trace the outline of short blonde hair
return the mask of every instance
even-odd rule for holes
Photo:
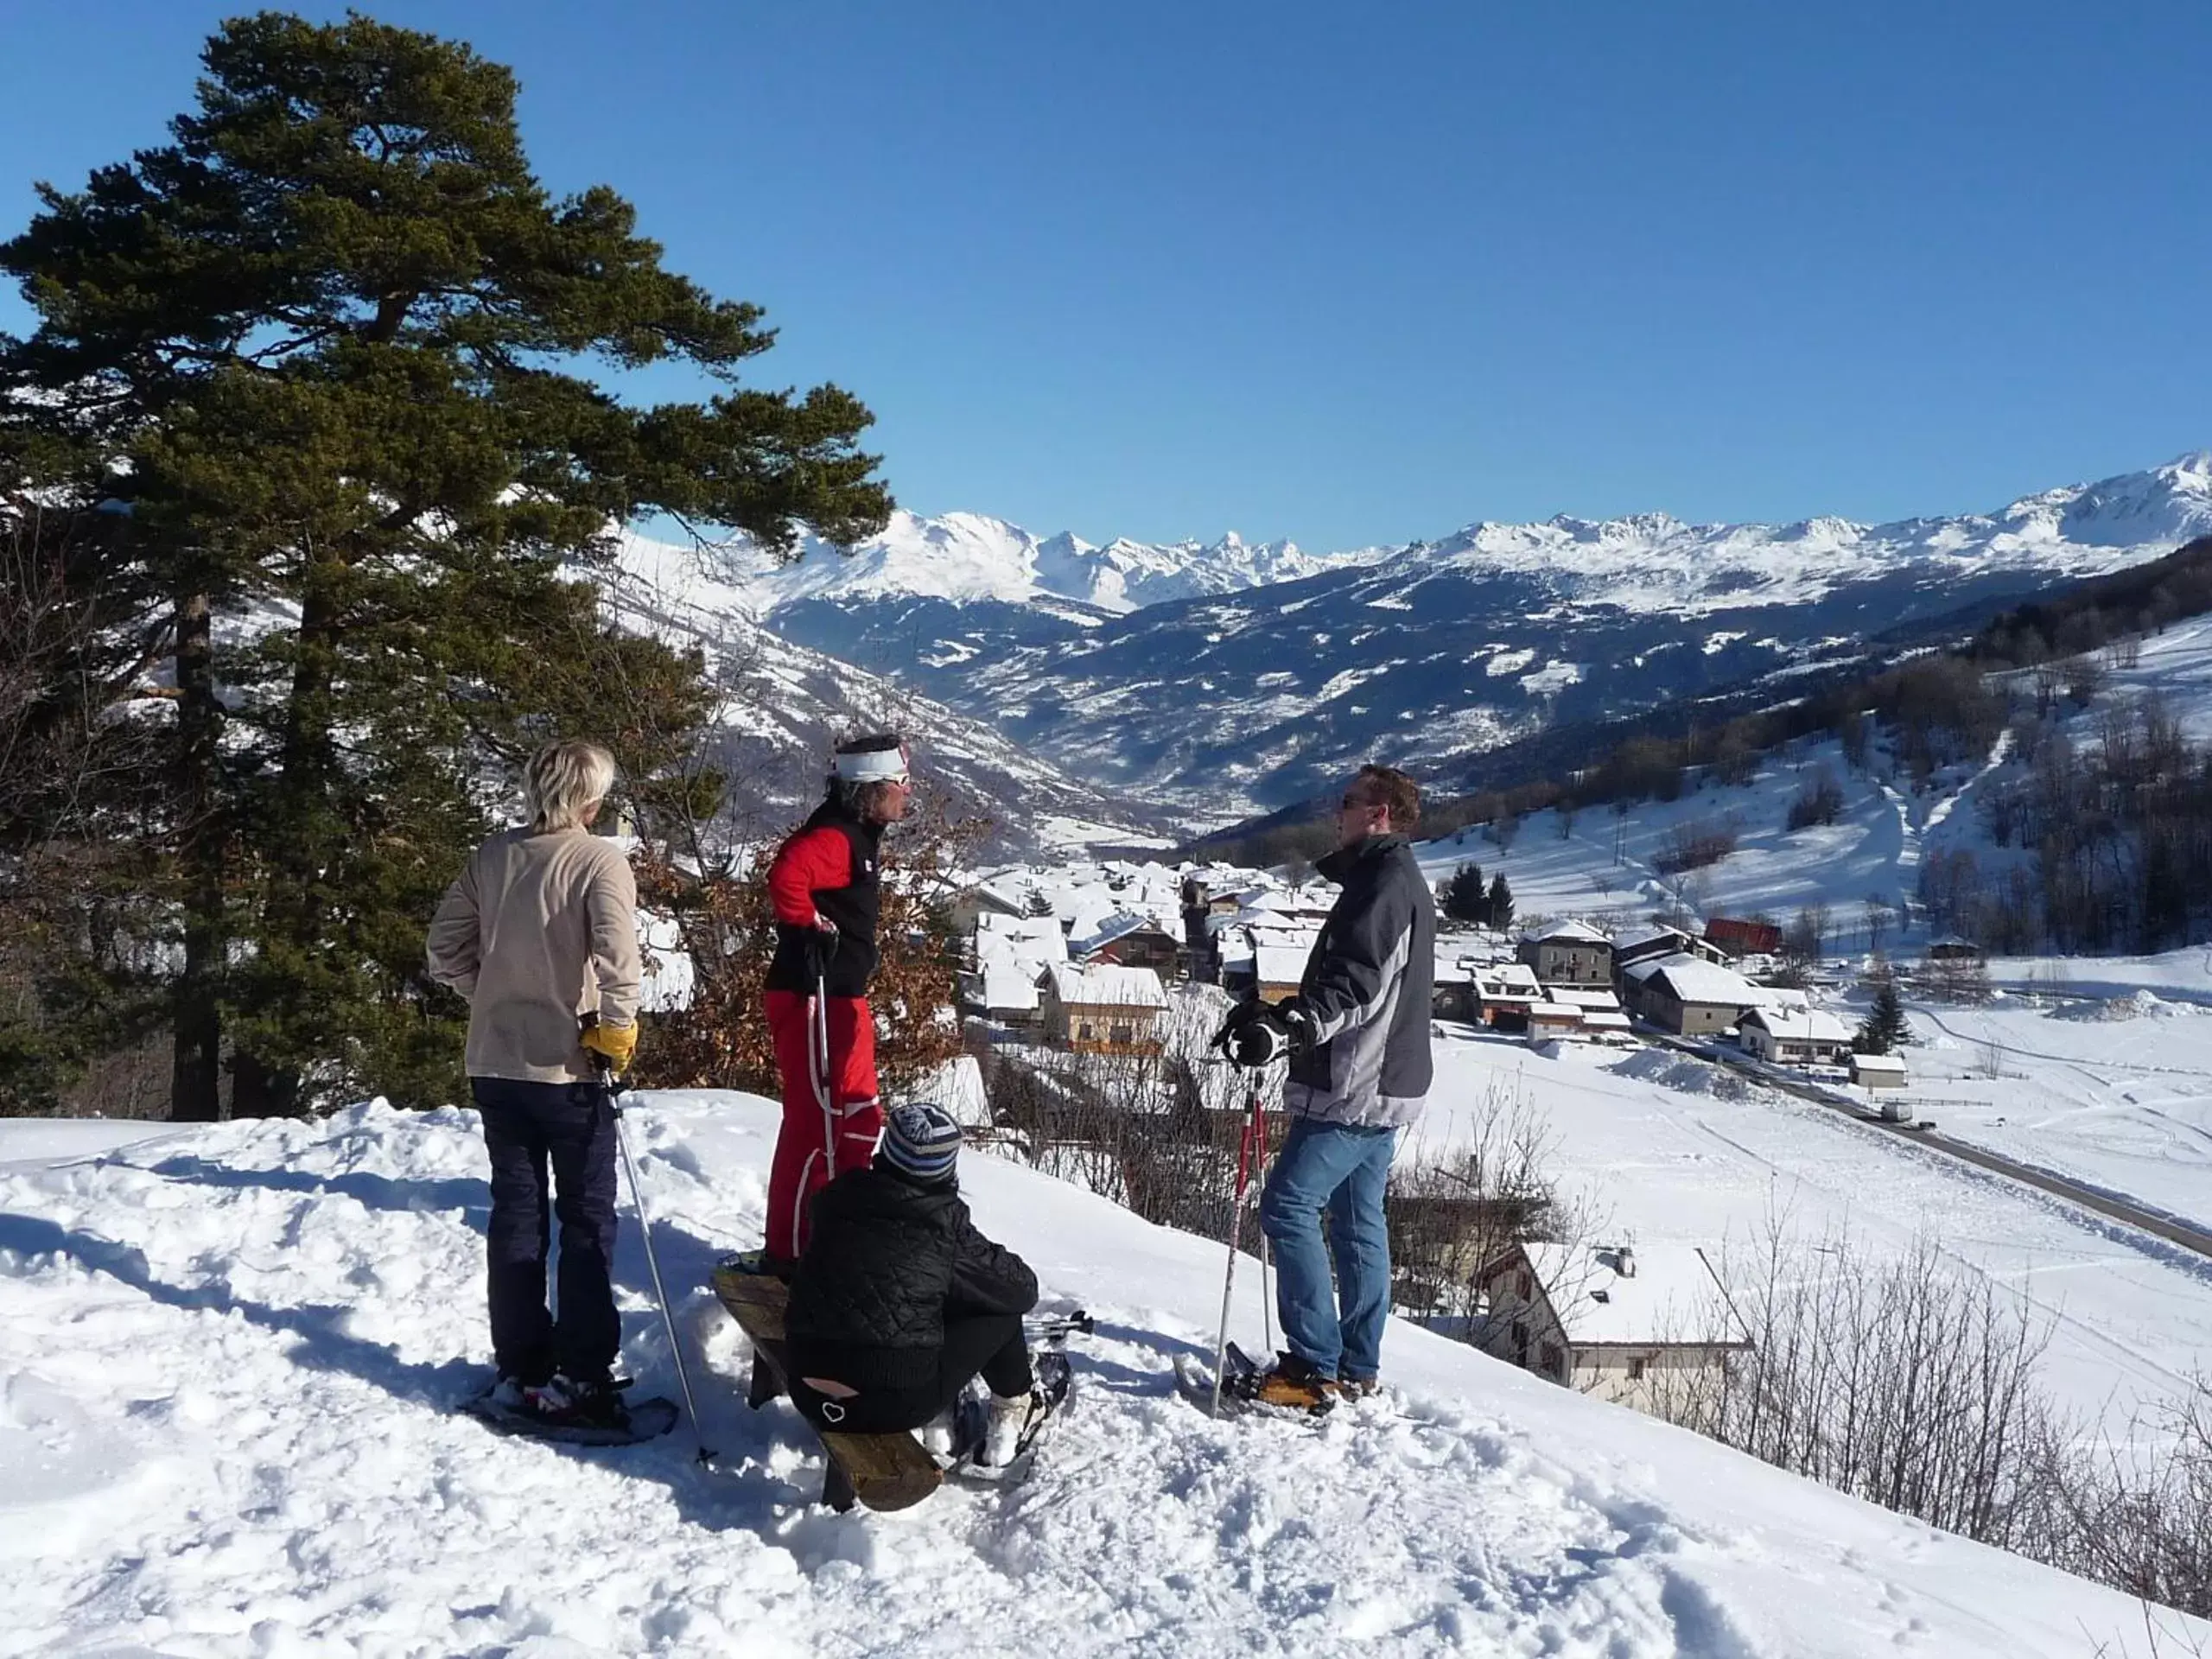
[[[584,827],[588,810],[605,798],[614,781],[615,766],[612,754],[599,744],[581,741],[552,743],[539,750],[524,766],[523,783],[525,809],[533,831],[546,832]]]

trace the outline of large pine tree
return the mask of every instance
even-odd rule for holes
[[[746,531],[787,553],[805,525],[846,543],[880,527],[891,500],[855,441],[871,418],[857,399],[830,385],[799,396],[741,386],[740,367],[772,343],[755,306],[717,299],[664,266],[626,201],[603,186],[556,200],[531,174],[516,131],[514,77],[461,44],[353,16],[334,26],[266,12],[227,22],[207,46],[196,110],[172,122],[173,142],[99,171],[75,194],[41,187],[41,212],[0,254],[40,319],[28,339],[0,339],[0,487],[128,514],[100,580],[138,602],[127,625],[169,676],[165,832],[174,857],[175,1116],[213,1118],[227,1053],[241,1109],[289,1109],[359,1087],[426,1098],[452,1073],[451,1016],[420,978],[422,918],[487,817],[486,772],[552,734],[605,735],[634,776],[673,762],[708,706],[696,664],[607,627],[589,574],[611,557],[613,528],[649,510]],[[679,362],[721,384],[704,401],[636,405],[592,375]]]

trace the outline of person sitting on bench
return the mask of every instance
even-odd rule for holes
[[[980,1374],[992,1393],[988,1436],[979,1461],[995,1466],[1010,1461],[1052,1408],[1035,1382],[1021,1322],[1039,1298],[1036,1277],[1022,1259],[981,1235],[957,1192],[956,1169],[962,1131],[943,1108],[910,1103],[889,1113],[883,1140],[870,1165],[839,1174],[812,1198],[808,1241],[791,1279],[785,1323],[793,1404],[821,1431],[868,1433],[921,1429],[924,1446],[940,1457],[950,1452],[952,1411],[970,1379]]]

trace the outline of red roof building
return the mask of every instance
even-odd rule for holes
[[[1783,943],[1783,932],[1777,924],[1717,917],[1706,920],[1702,937],[1733,957],[1778,953]]]

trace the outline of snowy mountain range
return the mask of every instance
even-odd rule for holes
[[[1147,606],[1294,580],[1384,556],[1383,548],[1319,556],[1306,553],[1287,541],[1249,544],[1232,531],[1213,543],[1145,543],[1121,538],[1096,547],[1066,531],[1044,539],[1001,519],[965,512],[924,518],[900,509],[885,531],[844,553],[810,537],[798,562],[781,565],[747,543],[732,547],[723,575],[744,589],[757,614],[772,613],[804,600],[925,597],[959,603],[994,601],[1035,605],[1078,620],[1128,613]]]
[[[988,817],[995,826],[986,848],[1001,852],[1109,846],[1164,846],[1162,818],[1156,811],[1071,777],[990,727],[880,676],[781,638],[752,620],[741,594],[719,582],[691,551],[637,537],[625,537],[613,571],[598,573],[622,626],[704,652],[709,679],[723,697],[720,728],[705,753],[731,779],[732,830],[742,836],[779,832],[819,797],[828,755],[835,741],[863,730],[897,729],[918,735],[916,766],[923,780],[944,792],[957,814]]]
[[[1956,617],[1974,620],[2047,587],[2150,559],[2212,529],[2212,451],[2198,451],[2147,471],[2033,494],[1993,512],[1872,525],[1821,517],[1788,524],[1690,524],[1659,513],[1599,522],[1560,516],[1541,524],[1476,524],[1433,543],[1315,556],[1284,543],[1088,544],[973,515],[899,518],[849,557],[817,545],[780,569],[744,545],[713,553],[715,584],[770,632],[927,695],[1096,787],[1157,804],[1189,825],[1218,823],[1311,797],[1358,760],[1383,758],[1446,779],[1472,757],[1561,721],[1606,719],[1852,656],[1887,630]]]

